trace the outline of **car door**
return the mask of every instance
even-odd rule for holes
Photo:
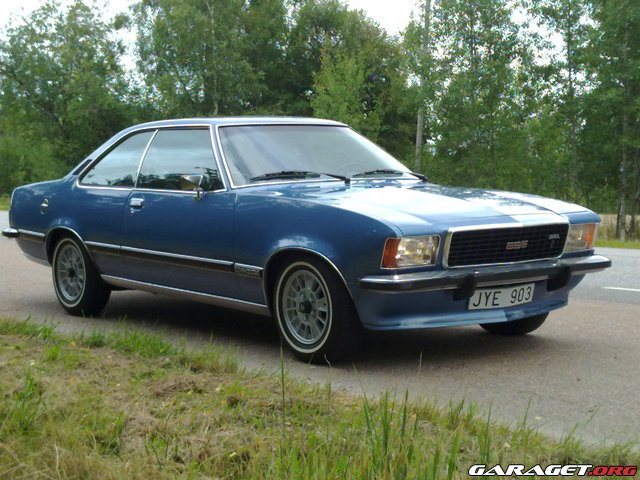
[[[155,131],[143,131],[124,137],[98,159],[80,178],[74,188],[74,192],[66,201],[70,202],[69,208],[73,209],[75,223],[100,272],[107,275],[120,276],[124,274],[123,260],[119,253],[122,217],[131,192],[134,186],[137,172],[143,155]]]
[[[214,156],[209,128],[165,128],[157,131],[143,159],[135,187],[130,193],[123,218],[121,251],[126,260],[129,278],[139,282],[190,291],[236,298],[238,292],[237,281],[232,271],[234,194],[224,188]],[[182,177],[201,178],[201,192],[194,190],[194,185]]]

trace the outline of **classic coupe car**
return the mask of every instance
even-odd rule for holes
[[[72,315],[99,315],[114,289],[133,289],[177,295],[275,318],[285,344],[302,360],[322,362],[341,358],[353,352],[363,329],[386,330],[477,324],[495,334],[520,335],[533,331],[545,321],[549,312],[567,304],[569,292],[589,273],[610,267],[610,260],[593,253],[599,216],[577,205],[531,195],[434,185],[344,124],[318,119],[259,117],[166,120],[134,126],[115,135],[62,179],[18,187],[11,195],[10,226],[2,235],[15,238],[27,257],[52,266],[54,290],[61,305]]]

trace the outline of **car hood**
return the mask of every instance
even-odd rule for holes
[[[528,218],[535,222],[540,221],[549,222],[566,221],[564,215],[576,212],[590,212],[581,206],[540,196],[500,191],[440,186],[434,184],[387,180],[381,181],[352,182],[350,186],[338,186],[334,183],[301,183],[266,187],[269,192],[280,197],[320,203],[360,213],[380,220],[397,228],[403,235],[413,235],[456,226],[477,224],[480,219],[493,219],[491,223],[509,223],[515,220],[522,222]]]

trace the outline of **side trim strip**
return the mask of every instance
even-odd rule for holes
[[[120,247],[116,245],[102,243],[98,242],[86,241],[85,244],[90,252],[94,253],[110,255],[120,255]]]
[[[232,272],[239,275],[261,278],[263,273],[263,268],[257,266],[222,260],[178,254],[150,250],[91,241],[84,242],[91,252],[112,255],[120,255],[152,261],[172,263],[192,267],[209,269]]]
[[[251,265],[244,264],[238,263],[234,263],[233,268],[234,273],[241,275],[253,277],[261,278],[263,273],[263,268]]]
[[[123,256],[145,260],[172,263],[191,267],[202,268],[232,272],[233,270],[233,262],[199,257],[155,251],[132,247],[122,246],[120,250]]]
[[[45,236],[45,234],[40,232],[33,231],[21,229],[18,229],[19,237],[28,240],[40,242],[44,242]]]
[[[106,275],[101,275],[102,279],[109,284],[120,287],[146,291],[156,293],[174,295],[210,304],[221,307],[230,308],[260,315],[267,316],[271,315],[269,309],[266,305],[250,302],[243,300],[198,292],[137,281]]]

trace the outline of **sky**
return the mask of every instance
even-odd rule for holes
[[[417,9],[417,0],[340,0],[351,8],[364,10],[367,15],[381,25],[391,35],[399,34],[409,22],[411,13]],[[16,1],[4,0],[0,10],[0,26],[6,25],[11,15],[17,15],[28,14],[42,4],[44,0],[20,0]],[[109,0],[104,8],[106,13],[113,14],[126,11],[135,0]]]

